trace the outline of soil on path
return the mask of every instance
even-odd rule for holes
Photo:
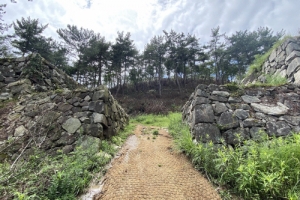
[[[120,200],[131,199],[129,200],[154,199],[167,199],[178,200],[182,199],[213,200],[217,200],[221,199],[218,194],[211,185],[198,171],[194,169],[192,165],[184,155],[173,151],[172,144],[172,139],[166,130],[156,127],[145,127],[138,124],[134,135],[130,136],[125,145],[122,149],[119,157],[114,160],[111,167],[105,176],[105,181],[101,193],[97,195],[94,199],[113,200],[113,199]],[[159,134],[157,136],[153,135],[154,130],[158,130]]]

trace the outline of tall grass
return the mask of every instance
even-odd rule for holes
[[[181,114],[179,113],[170,113],[167,115],[156,115],[152,114],[144,115],[139,115],[131,119],[130,122],[132,124],[141,124],[154,126],[167,127],[170,123],[170,119],[174,117],[181,117]]]
[[[182,124],[180,118],[174,118],[170,124],[169,129],[174,138],[178,149],[185,153],[189,156],[196,168],[204,173],[215,183],[230,189],[231,192],[236,194],[245,199],[286,199],[295,200],[300,198],[300,147],[300,134],[295,134],[286,139],[278,138],[270,140],[267,138],[260,143],[252,141],[248,141],[244,146],[240,146],[234,149],[223,146],[216,146],[211,143],[194,143],[190,134],[189,129],[186,125]]]
[[[67,155],[60,152],[55,156],[49,155],[38,149],[37,149],[26,159],[24,159],[18,163],[14,169],[10,169],[10,165],[8,162],[0,163],[0,199],[10,199],[25,200],[29,199],[68,200],[77,199],[77,195],[81,194],[91,181],[95,173],[101,172],[105,172],[104,168],[116,152],[118,150],[113,146],[117,145],[121,145],[132,131],[134,127],[131,125],[126,127],[124,131],[120,132],[117,136],[112,137],[111,141],[105,140],[101,140],[100,150],[97,148],[100,146],[94,144],[84,148],[79,146],[75,151]]]

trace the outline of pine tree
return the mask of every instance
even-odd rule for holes
[[[13,25],[15,32],[15,36],[19,38],[15,40],[11,43],[16,48],[20,51],[15,53],[22,54],[22,57],[23,56],[28,53],[38,52],[38,44],[42,36],[41,35],[43,31],[47,28],[48,24],[46,25],[40,25],[38,19],[31,19],[29,16],[27,19],[23,18],[19,21],[18,19]]]

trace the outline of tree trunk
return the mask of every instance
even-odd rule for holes
[[[99,87],[102,83],[101,77],[102,75],[102,64],[100,59],[98,67],[99,72],[98,70],[98,80],[97,84]]]

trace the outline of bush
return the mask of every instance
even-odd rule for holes
[[[260,143],[252,141],[246,142],[244,146],[239,146],[234,149],[223,146],[216,146],[211,143],[203,143],[195,144],[192,140],[188,127],[181,123],[181,118],[174,118],[169,127],[171,134],[174,137],[177,148],[187,154],[191,159],[196,168],[206,174],[214,183],[230,188],[230,191],[239,195],[246,199],[300,199],[300,150],[300,134],[295,134],[285,139],[281,138],[275,138],[271,140],[267,137]]]
[[[272,85],[273,86],[278,86],[283,85],[287,83],[287,78],[283,77],[282,76],[278,74],[273,74],[275,75],[270,75],[272,76],[268,75],[266,77],[266,84]]]
[[[0,163],[0,197],[6,199],[17,199],[21,200],[32,199],[67,200],[78,199],[75,197],[84,191],[84,190],[89,184],[94,174],[99,172],[103,173],[105,172],[104,167],[109,162],[111,157],[105,156],[108,154],[113,156],[117,150],[113,146],[114,144],[121,145],[127,137],[132,132],[133,126],[127,126],[124,131],[113,137],[112,141],[102,140],[100,152],[105,152],[99,154],[99,150],[93,145],[85,149],[79,147],[73,152],[67,155],[64,154],[60,151],[57,156],[52,156],[45,154],[42,150],[36,149],[27,159],[20,159],[13,169],[10,169],[10,163]]]

